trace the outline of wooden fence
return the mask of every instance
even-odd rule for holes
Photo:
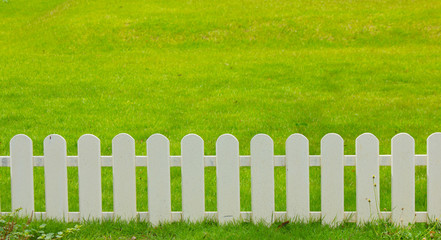
[[[344,141],[338,134],[330,133],[321,139],[321,155],[309,155],[309,142],[302,134],[293,134],[286,140],[286,156],[274,155],[273,141],[268,135],[259,134],[251,139],[250,156],[239,156],[239,141],[232,135],[226,133],[217,139],[215,156],[204,156],[204,141],[195,134],[186,135],[181,142],[181,156],[170,156],[169,141],[165,136],[158,134],[153,135],[147,139],[147,156],[135,156],[135,141],[129,134],[119,134],[112,140],[112,156],[101,156],[99,139],[91,134],[83,135],[78,141],[78,156],[66,156],[66,141],[59,135],[50,135],[44,139],[44,156],[33,156],[32,140],[24,134],[16,135],[10,142],[10,156],[0,157],[2,167],[11,167],[11,195],[12,209],[22,208],[21,215],[35,214],[35,217],[60,219],[72,221],[87,219],[106,219],[119,218],[125,220],[137,218],[150,221],[154,225],[163,222],[184,220],[197,221],[206,218],[214,218],[223,223],[242,219],[270,223],[276,220],[321,218],[324,224],[337,225],[346,219],[351,222],[364,223],[381,218],[389,219],[396,224],[405,225],[415,222],[425,222],[437,219],[441,216],[441,133],[434,133],[427,139],[427,155],[415,155],[414,139],[406,133],[401,133],[392,138],[391,155],[379,155],[379,140],[372,134],[366,133],[356,138],[356,155],[344,155]],[[415,212],[415,165],[427,165],[427,212]],[[356,166],[356,212],[344,212],[344,166]],[[216,167],[217,189],[217,212],[205,212],[204,167]],[[380,166],[390,166],[392,174],[391,191],[392,211],[388,212],[379,212]],[[113,167],[113,186],[114,212],[102,212],[101,169],[104,165]],[[135,166],[147,167],[148,181],[148,212],[137,212]],[[274,166],[286,166],[286,212],[275,212]],[[321,166],[321,212],[310,212],[309,166]],[[34,197],[33,170],[34,166],[44,166],[46,212],[34,212]],[[182,167],[182,212],[171,212],[170,167]],[[251,212],[240,212],[240,185],[239,170],[240,166],[251,166]],[[79,212],[68,212],[68,187],[67,166],[77,166],[79,178]]]

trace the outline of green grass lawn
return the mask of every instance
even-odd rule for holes
[[[185,239],[254,239],[347,239],[423,239],[424,236],[427,239],[439,239],[441,236],[439,233],[441,226],[432,224],[428,225],[422,224],[416,224],[410,229],[381,224],[379,225],[369,225],[362,227],[358,227],[352,223],[346,223],[336,228],[332,228],[328,226],[323,226],[320,222],[300,223],[296,223],[284,225],[280,223],[275,224],[270,227],[262,225],[256,225],[245,222],[220,226],[216,222],[210,221],[195,224],[191,224],[180,222],[152,227],[147,223],[134,221],[129,224],[120,222],[105,222],[100,223],[94,222],[90,222],[83,224],[80,231],[68,237],[72,239]],[[67,223],[51,221],[34,221],[30,227],[37,228],[42,224],[46,224],[45,232],[56,232],[68,227],[73,227],[78,223]]]
[[[204,139],[206,155],[215,155],[215,141],[222,133],[232,133],[240,140],[240,154],[249,154],[250,139],[257,133],[266,133],[274,139],[276,154],[285,154],[284,143],[289,134],[300,132],[309,138],[311,154],[320,154],[320,139],[328,132],[337,132],[345,139],[345,154],[355,154],[355,138],[363,132],[371,132],[379,138],[381,154],[390,154],[390,139],[399,132],[407,132],[415,138],[417,155],[426,153],[426,139],[430,134],[441,130],[441,2],[437,0],[339,0],[307,1],[263,0],[209,1],[187,0],[176,1],[50,0],[43,1],[1,0],[0,6],[0,155],[9,155],[9,141],[15,134],[24,133],[33,138],[35,155],[43,155],[43,138],[55,132],[66,138],[69,155],[77,155],[76,142],[82,134],[91,133],[101,138],[103,155],[111,155],[111,140],[117,133],[126,132],[135,138],[137,155],[146,154],[145,140],[154,133],[162,133],[170,139],[172,155],[180,155],[180,141],[187,133],[196,133]],[[355,168],[345,167],[345,210],[355,210]],[[416,167],[416,210],[426,210],[426,180],[424,167]],[[206,168],[206,211],[216,211],[215,168]],[[138,211],[147,211],[147,177],[145,168],[137,168]],[[0,168],[1,211],[10,211],[9,168]],[[320,210],[320,168],[312,167],[311,172],[311,210]],[[111,168],[103,168],[103,206],[105,211],[113,210]],[[250,210],[250,168],[241,168],[241,210]],[[390,209],[390,167],[381,167],[381,208]],[[78,211],[78,189],[76,168],[69,168],[69,211]],[[181,210],[180,168],[172,168],[172,210]],[[284,168],[276,168],[276,210],[285,210]],[[44,211],[44,189],[43,168],[35,168],[36,211]],[[322,231],[312,223],[311,229]],[[248,231],[255,232],[254,227],[248,226]]]

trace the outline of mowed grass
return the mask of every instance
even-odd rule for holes
[[[208,221],[192,224],[183,222],[179,222],[152,227],[149,223],[133,221],[128,224],[120,221],[88,222],[83,223],[81,230],[69,236],[68,239],[378,239],[382,238],[387,239],[439,239],[441,226],[440,224],[416,224],[411,228],[402,228],[385,224],[376,225],[358,226],[354,223],[346,223],[336,228],[325,226],[317,221],[305,223],[298,222],[289,224],[276,223],[269,227],[261,224],[255,224],[247,222],[241,222],[233,224],[223,225],[218,225],[215,221]],[[42,224],[46,224],[45,231],[55,233],[68,227],[74,227],[77,223],[68,223],[56,221],[33,221],[29,228],[37,228]]]
[[[66,237],[69,239],[378,239],[382,238],[387,239],[427,239],[438,239],[441,235],[437,232],[441,228],[441,224],[416,224],[411,228],[402,228],[385,224],[375,225],[358,226],[354,223],[345,223],[336,228],[323,225],[317,221],[305,223],[298,222],[289,224],[276,223],[269,227],[262,224],[255,224],[247,222],[240,222],[232,224],[220,225],[213,221],[206,220],[202,222],[196,223],[177,222],[169,224],[162,224],[153,228],[149,223],[137,221],[132,221],[128,224],[120,221],[84,222],[81,227],[81,230]],[[44,232],[57,232],[69,227],[73,227],[79,223],[69,223],[51,220],[43,221],[36,220],[30,223],[29,228],[37,229],[45,223]],[[22,223],[27,219],[19,219],[18,223]]]
[[[434,0],[397,1],[381,0],[267,1],[263,0],[213,1],[167,1],[59,0],[37,1],[5,0],[0,2],[0,155],[9,155],[9,140],[16,134],[25,133],[33,139],[35,155],[43,155],[43,138],[56,132],[66,138],[69,155],[77,155],[77,140],[82,134],[91,133],[101,138],[103,155],[111,155],[111,140],[117,133],[126,132],[135,138],[137,156],[146,154],[145,140],[154,133],[162,133],[170,139],[172,155],[180,155],[180,141],[187,133],[196,133],[204,139],[206,155],[215,155],[215,141],[221,134],[230,133],[239,138],[241,154],[249,154],[249,141],[256,133],[266,133],[274,139],[276,154],[285,154],[284,143],[289,134],[299,132],[309,138],[311,154],[320,154],[320,139],[328,132],[337,132],[345,139],[345,154],[355,154],[355,138],[363,132],[371,132],[379,138],[381,154],[390,154],[390,139],[399,132],[407,132],[416,139],[416,154],[426,153],[426,138],[441,128],[441,2]],[[345,167],[345,210],[355,210],[355,167]],[[147,211],[147,168],[137,168],[137,211]],[[416,167],[416,210],[426,210],[426,186],[425,167]],[[216,181],[214,168],[206,168],[206,211],[216,211]],[[9,168],[0,168],[1,211],[10,211],[10,191]],[[320,211],[320,168],[311,167],[311,210]],[[113,211],[111,168],[103,168],[103,207],[105,211]],[[241,210],[250,211],[250,169],[245,167],[241,169]],[[285,168],[276,168],[276,210],[285,211]],[[381,167],[381,209],[390,209],[390,167]],[[42,168],[35,168],[35,210],[44,211],[44,180]],[[78,211],[78,185],[76,168],[69,168],[69,211]],[[181,211],[180,168],[172,168],[172,210]]]

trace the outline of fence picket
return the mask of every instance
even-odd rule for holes
[[[181,142],[181,149],[182,161],[181,165],[182,185],[182,204],[183,218],[192,222],[200,221],[204,219],[205,209],[205,200],[204,177],[204,143],[201,137],[195,134],[189,134],[184,137]]]
[[[378,219],[379,214],[380,200],[379,190],[380,186],[379,163],[379,141],[373,134],[365,133],[356,138],[356,195],[357,223],[363,224],[373,220]]]
[[[258,134],[252,138],[250,151],[251,153],[251,194],[252,216],[253,222],[263,222],[267,224],[272,223],[273,219],[273,214],[275,210],[274,179],[274,146],[273,141],[267,134]]]
[[[79,192],[79,202],[80,218],[84,220],[93,219],[101,219],[102,215],[102,203],[101,180],[101,160],[100,141],[95,135],[87,134],[80,137],[78,141],[78,170]]]
[[[129,134],[121,133],[114,137],[112,141],[113,171],[114,216],[117,218],[124,220],[130,220],[136,218],[136,186],[135,163],[135,141]]]
[[[33,213],[34,209],[33,168],[33,151],[32,140],[27,136],[23,134],[20,134],[13,137],[10,142],[10,146],[11,166],[10,170],[11,176],[11,199],[12,211],[18,209],[22,209],[19,213],[20,216],[29,216]]]
[[[286,141],[286,195],[287,217],[290,219],[305,220],[309,219],[310,208],[309,185],[309,142],[307,138],[301,134],[291,134]]]
[[[344,219],[344,163],[343,165],[344,157],[344,142],[340,135],[333,133],[329,133],[322,138],[321,143],[321,201],[322,223],[332,225],[330,226],[335,226],[341,223]]]
[[[441,219],[441,156],[441,133],[434,133],[428,137],[427,142],[427,206],[428,218],[433,221]]]
[[[392,221],[396,224],[404,226],[414,222],[415,218],[415,167],[414,163],[415,149],[414,140],[408,133],[400,133],[392,138],[392,146],[391,150],[392,160],[391,167],[392,175],[391,203],[392,201]]]
[[[48,135],[44,140],[44,161],[45,165],[44,169],[45,185],[46,217],[61,220],[68,220],[68,200],[67,177],[67,169],[66,158],[67,154],[66,149],[66,142],[64,138],[56,134]]]
[[[170,176],[170,151],[169,140],[164,136],[160,134],[155,134],[147,139],[147,152],[148,160],[147,164],[148,180],[148,208],[150,221],[153,225],[157,225],[162,222],[169,222],[171,219],[171,199]]]
[[[223,134],[217,139],[216,146],[216,165],[217,187],[217,203],[218,221],[222,224],[234,221],[240,219],[240,192],[239,163],[239,142],[232,134]]]

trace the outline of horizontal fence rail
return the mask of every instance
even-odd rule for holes
[[[415,166],[427,166],[427,154],[417,154],[414,156],[415,162]],[[286,155],[274,155],[273,159],[275,167],[286,167]],[[216,167],[216,156],[205,155],[203,158],[204,160],[204,167]],[[101,167],[113,167],[113,156],[100,156]],[[309,162],[309,166],[321,166],[321,155],[308,155]],[[147,167],[148,156],[135,156],[135,166],[140,167]],[[245,155],[241,155],[239,158],[239,163],[241,167],[247,167],[251,166],[251,156]],[[344,155],[344,166],[356,166],[356,155]],[[182,156],[170,156],[169,159],[170,163],[170,167],[181,167]],[[380,166],[391,166],[391,155],[379,155]],[[68,167],[78,167],[78,156],[67,156],[66,159]],[[44,156],[33,156],[33,167],[44,167]],[[0,156],[0,167],[10,167],[11,156]]]
[[[12,210],[21,209],[20,214],[25,217],[33,214],[35,218],[75,221],[91,219],[138,219],[150,221],[154,225],[164,222],[185,220],[197,221],[209,218],[225,223],[237,220],[270,223],[275,221],[321,219],[322,223],[334,226],[346,221],[362,224],[382,218],[404,226],[410,223],[435,221],[441,217],[441,133],[434,133],[427,139],[427,154],[421,155],[415,154],[414,138],[405,133],[397,134],[392,140],[392,150],[390,155],[379,155],[379,140],[370,133],[361,134],[356,140],[356,155],[344,155],[344,141],[338,134],[330,133],[322,138],[320,155],[309,155],[309,140],[301,134],[293,134],[286,140],[286,155],[274,155],[274,142],[267,134],[257,134],[251,141],[251,153],[248,157],[239,155],[239,142],[233,135],[225,134],[219,137],[216,144],[216,156],[204,156],[204,142],[198,135],[190,134],[181,140],[181,156],[170,156],[169,140],[161,134],[154,134],[146,142],[147,156],[135,156],[135,140],[129,134],[119,134],[112,141],[112,156],[101,156],[100,141],[95,135],[85,134],[78,141],[78,156],[66,156],[66,141],[61,136],[54,134],[44,138],[44,156],[33,156],[32,140],[24,134],[15,135],[10,142],[10,156],[0,156],[0,167],[11,167],[11,198]],[[427,212],[415,212],[415,166],[427,166]],[[217,197],[217,212],[205,212],[204,167],[216,167]],[[356,166],[356,212],[344,211],[344,166]],[[101,167],[113,167],[114,212],[102,212]],[[136,167],[147,167],[148,185],[148,212],[136,212]],[[384,212],[379,210],[380,196],[380,166],[391,166],[391,188],[392,211]],[[46,212],[34,212],[33,167],[44,167]],[[309,168],[314,166],[321,167],[321,212],[310,211]],[[68,212],[67,177],[67,167],[78,167],[79,201],[80,212]],[[240,212],[240,184],[239,167],[251,167],[251,212]],[[286,211],[275,211],[274,167],[284,167],[286,171]],[[182,212],[171,211],[170,167],[181,167],[182,201]]]
[[[428,217],[427,212],[415,212],[414,222],[420,223],[424,223],[428,222]],[[356,211],[344,211],[344,217],[345,221],[354,223],[357,222],[357,215]],[[290,219],[287,216],[287,212],[275,211],[273,214],[274,221],[285,221]],[[183,213],[182,211],[174,211],[170,213],[171,217],[171,222],[178,222],[184,220]],[[80,212],[68,212],[68,221],[80,221],[82,220]],[[149,221],[149,212],[137,212],[135,219],[143,221]],[[251,221],[252,211],[241,211],[239,220]],[[204,218],[210,220],[218,220],[218,212],[204,212]],[[314,220],[320,220],[322,216],[320,211],[310,211],[309,214],[309,219]],[[115,216],[114,212],[102,212],[102,220],[113,220]],[[48,219],[48,218],[45,212],[34,212],[34,218],[37,219]],[[391,219],[391,211],[382,211],[380,214],[383,219]],[[8,214],[7,212],[3,212],[0,214]]]

